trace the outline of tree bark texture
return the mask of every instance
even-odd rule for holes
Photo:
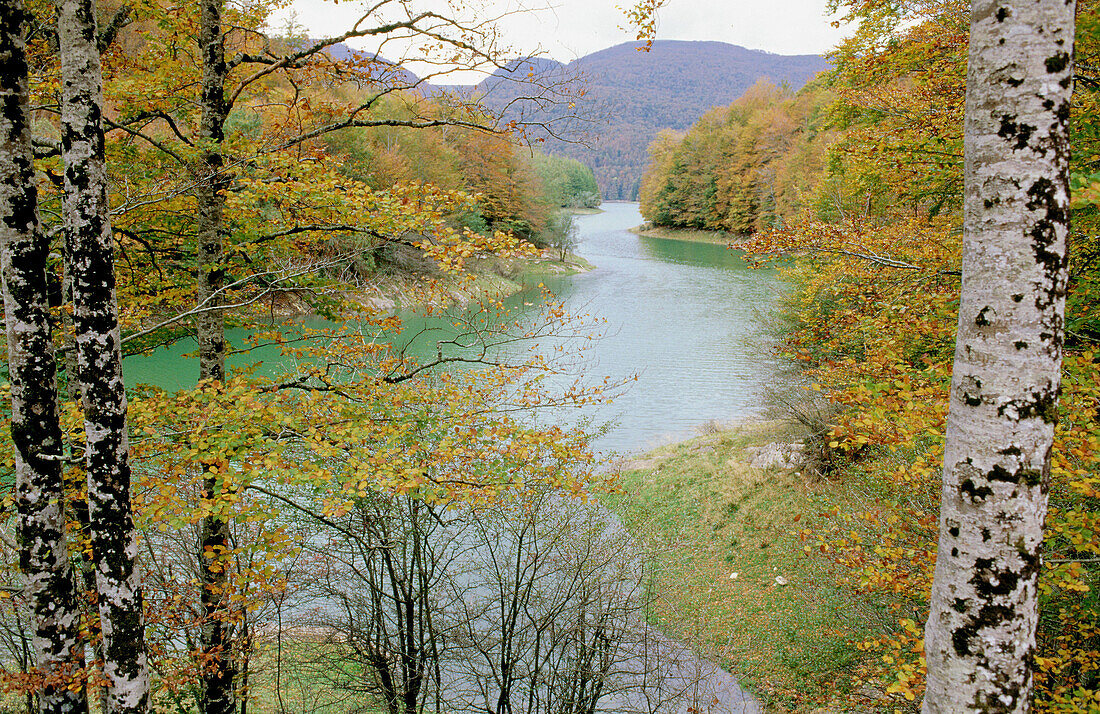
[[[200,136],[203,152],[196,192],[198,221],[197,232],[198,287],[197,296],[199,305],[207,309],[195,318],[200,367],[199,379],[225,383],[225,355],[224,314],[218,308],[223,302],[221,291],[224,285],[224,209],[228,178],[224,171],[224,158],[221,151],[228,108],[225,96],[227,72],[221,17],[223,0],[202,0],[199,46],[202,59],[201,116]],[[204,663],[201,709],[204,714],[233,714],[236,707],[232,645],[230,635],[227,565],[215,555],[229,550],[229,524],[222,516],[208,515],[202,521],[199,547],[202,588],[201,599],[204,622],[201,632],[201,646]],[[204,467],[208,474],[203,487],[205,498],[217,499],[220,486],[209,469],[223,467],[218,458],[213,457]]]
[[[223,303],[221,292],[224,285],[224,209],[228,178],[224,172],[224,158],[221,151],[228,108],[225,96],[225,85],[228,72],[221,24],[222,0],[201,0],[200,52],[202,57],[201,117],[200,138],[204,145],[196,190],[198,219],[197,232],[198,289],[197,296],[200,305],[209,308],[195,317],[200,365],[200,379],[225,381],[225,356],[224,315],[216,308]]]
[[[129,447],[115,282],[113,234],[108,213],[107,183],[102,122],[102,85],[95,0],[58,0],[58,27],[61,67],[62,152],[65,166],[63,210],[77,357],[77,374],[84,409],[89,528],[102,636],[103,671],[107,681],[107,713],[126,714],[147,711],[149,703],[149,674],[146,658],[140,577],[137,565],[137,541],[131,509]]]
[[[62,475],[62,437],[58,420],[56,368],[47,303],[46,263],[49,247],[38,218],[36,182],[32,160],[30,123],[27,109],[28,69],[22,32],[26,17],[22,0],[1,0],[0,5],[0,257],[12,402],[12,438],[16,453],[16,495],[21,569],[26,580],[25,590],[35,622],[34,647],[38,670],[46,679],[46,686],[39,693],[39,712],[54,714],[88,711],[84,686],[68,687],[74,677],[83,677],[84,645],[80,632],[80,611],[65,533],[64,493]]]
[[[966,101],[963,278],[945,451],[939,545],[926,638],[928,677],[923,712],[1029,712],[1034,644],[1038,618],[1037,587],[1049,478],[1049,457],[1057,418],[1067,267],[1068,205],[1068,120],[1073,78],[1074,0],[972,0]]]

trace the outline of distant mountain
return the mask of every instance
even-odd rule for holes
[[[342,62],[357,63],[362,74],[372,80],[388,86],[409,87],[415,86],[421,81],[415,74],[383,57],[373,53],[357,50],[343,43],[336,43],[327,48],[326,52],[335,61]],[[306,39],[305,43],[310,43],[315,41]]]
[[[505,63],[504,67],[495,71],[493,77],[499,79],[504,77],[521,78],[529,74],[542,75],[561,71],[566,65],[550,58],[531,57],[531,58],[516,59]]]
[[[489,108],[504,113],[505,120],[552,124],[555,134],[585,141],[583,145],[546,136],[539,150],[579,160],[593,169],[604,199],[636,199],[641,178],[648,163],[647,147],[661,128],[685,131],[712,107],[729,105],[762,77],[797,90],[830,65],[819,55],[780,55],[718,42],[657,40],[648,53],[638,51],[639,43],[623,43],[564,64],[548,58],[513,59],[475,87],[423,84],[413,73],[380,57],[361,53],[341,43],[328,50],[334,59],[362,62],[362,71],[385,84],[418,88],[425,94],[443,92],[479,96]],[[576,112],[589,120],[560,119],[568,111],[545,96],[581,81],[586,88]]]
[[[543,150],[577,159],[593,168],[605,199],[636,199],[641,176],[648,161],[647,146],[662,128],[684,131],[712,107],[728,105],[762,77],[797,90],[830,65],[820,55],[779,55],[718,42],[655,41],[649,53],[637,51],[638,43],[626,43],[590,54],[565,65],[547,59],[518,60],[479,84],[477,89],[491,108],[528,112],[526,120],[538,119],[538,111],[555,112],[514,100],[532,92],[527,77],[552,81],[578,74],[587,85],[584,110],[603,120],[588,128],[590,147],[548,139]]]

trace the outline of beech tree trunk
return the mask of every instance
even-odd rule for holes
[[[202,58],[201,120],[200,137],[204,144],[197,190],[197,212],[198,304],[207,309],[196,316],[196,331],[199,350],[200,380],[225,383],[225,355],[224,314],[218,309],[223,303],[221,292],[224,284],[224,209],[228,178],[224,171],[224,158],[221,152],[228,107],[225,97],[225,85],[228,72],[221,24],[222,0],[202,0],[199,44]],[[228,552],[230,535],[228,521],[216,515],[205,516],[201,524],[199,564],[202,584],[201,603],[205,621],[201,631],[201,646],[206,667],[203,674],[203,695],[201,706],[204,714],[233,714],[236,704],[232,645],[230,634],[227,567],[213,555]],[[219,486],[211,470],[225,467],[215,454],[203,466],[207,475],[203,487],[205,498],[218,499]]]
[[[77,357],[77,373],[84,411],[89,527],[102,636],[103,671],[107,681],[106,706],[110,714],[147,712],[149,701],[149,674],[146,658],[140,577],[137,565],[137,541],[131,509],[129,447],[115,283],[113,234],[108,213],[107,184],[102,123],[102,83],[94,0],[58,0],[58,30],[61,70],[62,150],[65,167],[63,208]]]
[[[200,379],[225,381],[225,355],[224,316],[218,308],[223,302],[221,292],[224,285],[224,209],[228,178],[224,172],[224,158],[221,151],[228,108],[225,96],[225,85],[228,72],[221,24],[222,0],[201,0],[200,52],[202,59],[201,117],[200,138],[204,144],[197,191],[197,240],[198,282],[197,298],[200,305],[211,308],[195,316],[200,365]]]
[[[49,246],[38,219],[36,181],[32,160],[30,124],[27,108],[28,70],[22,31],[26,18],[22,0],[0,0],[0,251],[9,371],[12,393],[12,438],[16,453],[16,496],[21,569],[26,580],[25,590],[35,622],[34,647],[37,667],[48,683],[38,694],[40,712],[54,714],[88,711],[84,685],[68,686],[74,677],[83,676],[84,646],[80,632],[80,609],[66,540],[62,470],[62,437],[58,420],[56,368],[47,303],[46,262]]]
[[[945,454],[939,544],[926,637],[928,676],[923,712],[1029,712],[1037,618],[1037,587],[1049,477],[1049,457],[1057,418],[1067,267],[1068,204],[1068,117],[1073,78],[1074,0],[972,0],[966,101],[963,278]]]

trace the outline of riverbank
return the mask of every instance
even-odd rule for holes
[[[726,245],[737,245],[744,237],[735,234],[718,231],[710,231],[687,229],[677,229],[653,226],[652,224],[646,223],[628,230],[639,236],[669,240]]]
[[[439,307],[462,306],[478,301],[498,301],[539,283],[544,277],[573,275],[591,271],[596,267],[577,255],[569,253],[564,261],[559,260],[554,250],[545,250],[536,258],[502,258],[490,256],[468,263],[469,273],[457,276],[393,270],[374,274],[360,289],[345,294],[345,299],[362,306],[364,311],[375,314],[422,307]],[[285,318],[313,314],[309,304],[287,295],[276,312]]]
[[[868,621],[822,560],[806,556],[805,528],[828,484],[812,478],[790,459],[790,445],[803,437],[798,428],[778,421],[752,421],[729,427],[711,425],[708,433],[621,463],[623,493],[609,502],[636,537],[649,547],[653,604],[650,620],[660,630],[691,645],[696,654],[732,672],[745,687],[761,699],[769,712],[810,712],[824,705],[866,706],[876,693],[840,689],[864,655],[854,645],[870,637]]]

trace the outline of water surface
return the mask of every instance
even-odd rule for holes
[[[589,273],[541,279],[571,311],[603,319],[605,336],[591,350],[585,366],[591,377],[621,379],[637,374],[639,380],[611,404],[582,414],[594,423],[611,423],[611,429],[596,442],[601,449],[628,454],[687,436],[710,420],[736,420],[761,413],[763,390],[774,372],[759,322],[782,288],[773,271],[750,269],[738,253],[723,245],[642,237],[629,231],[642,222],[637,203],[608,203],[602,213],[576,217],[580,242],[577,253],[598,267]],[[148,355],[126,358],[127,383],[147,382],[171,390],[193,386],[197,369],[194,340],[186,340]],[[425,328],[450,329],[447,321],[407,314],[405,335],[418,334]],[[522,320],[524,313],[536,310],[536,286],[506,301]],[[273,348],[236,356],[229,361],[239,366],[279,357]],[[434,354],[437,336],[427,334],[420,347],[426,358]],[[239,347],[247,333],[230,330],[227,337]],[[573,422],[577,415],[557,412],[552,418]]]
[[[640,379],[623,397],[605,409],[604,418],[615,418],[616,426],[599,444],[628,454],[689,435],[709,420],[734,420],[760,414],[764,387],[774,375],[760,320],[783,288],[772,270],[750,269],[739,253],[723,245],[642,237],[629,231],[643,221],[636,203],[607,203],[603,213],[576,218],[581,242],[577,253],[598,267],[595,271],[549,282],[570,309],[585,309],[608,320],[609,334],[599,343],[597,368],[616,378],[637,373]]]

